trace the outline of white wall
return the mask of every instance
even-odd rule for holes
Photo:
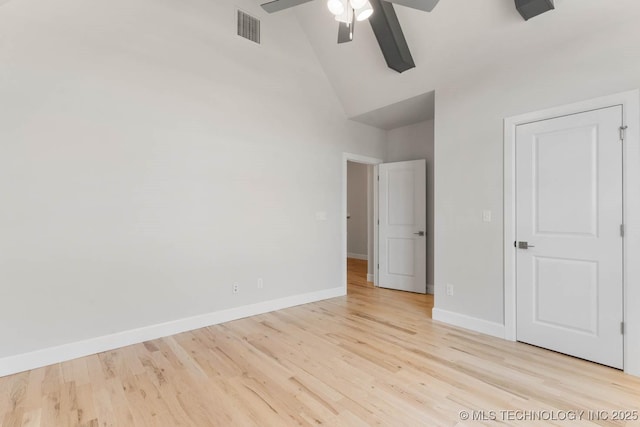
[[[368,165],[352,162],[348,162],[347,167],[347,210],[350,217],[347,222],[347,253],[357,258],[364,256],[366,259],[368,251]]]
[[[610,27],[605,31],[593,31],[591,36],[571,39],[560,44],[541,36],[538,48],[524,50],[521,55],[508,57],[491,68],[478,69],[472,78],[461,79],[456,84],[438,88],[436,95],[435,141],[435,218],[436,308],[498,324],[503,324],[503,119],[510,116],[640,87],[640,28],[634,21]],[[482,223],[482,209],[493,210],[493,223]],[[454,296],[446,296],[445,287],[448,283],[454,285]]]
[[[265,15],[253,1],[194,0],[58,0],[18,0],[0,6],[0,288],[0,358],[116,332],[251,303],[341,286],[341,207],[342,151],[384,157],[385,133],[347,120],[297,21],[289,14]],[[234,3],[262,18],[263,46],[257,46],[235,36]],[[315,213],[326,211],[327,221],[317,221]],[[233,296],[230,285],[240,283],[240,293]],[[264,289],[256,289],[257,277],[264,277]]]
[[[434,173],[434,121],[431,120],[395,129],[388,131],[387,137],[386,162],[393,162],[426,159],[427,172],[427,282],[429,291],[433,293],[434,275]]]

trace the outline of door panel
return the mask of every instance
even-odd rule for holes
[[[388,274],[399,275],[414,277],[415,272],[414,266],[415,256],[415,239],[411,238],[387,238],[388,247],[387,245]]]
[[[533,192],[536,218],[536,234],[572,234],[595,235],[597,222],[597,162],[598,158],[597,141],[597,124],[558,132],[551,132],[536,136],[533,141],[534,159],[533,157],[535,179]],[[565,203],[568,199],[572,203]]]
[[[622,145],[618,128],[622,125],[622,106],[607,108],[518,126],[516,133],[516,218],[517,240],[531,245],[529,249],[517,248],[517,340],[619,368],[623,367],[623,337],[621,333],[623,314],[622,238],[620,232],[622,220]]]
[[[383,164],[379,166],[379,259],[379,287],[422,293],[426,292],[426,160]]]
[[[597,335],[598,315],[598,263],[591,261],[569,259],[534,257],[536,264],[534,284],[535,321],[540,324],[564,328],[570,331],[575,331]],[[569,311],[567,307],[575,307]]]
[[[396,226],[413,226],[415,223],[415,202],[414,198],[415,186],[415,173],[412,166],[406,169],[395,170],[391,169],[386,172],[386,181],[388,184],[388,202],[387,206],[388,220],[389,225]]]

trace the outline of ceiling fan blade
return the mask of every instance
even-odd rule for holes
[[[431,12],[435,7],[438,4],[439,0],[386,0],[386,1],[407,7],[427,12]]]
[[[339,22],[338,33],[338,44],[346,43],[352,41],[353,39],[354,26],[355,22],[352,22],[349,26],[349,24],[343,22]]]
[[[275,0],[261,5],[264,10],[269,13],[273,13],[296,6],[302,4],[306,3],[313,0]]]
[[[390,68],[400,73],[416,67],[413,59],[399,21],[395,12],[393,4],[383,0],[369,0],[374,10],[373,14],[369,20],[371,26],[387,64]]]

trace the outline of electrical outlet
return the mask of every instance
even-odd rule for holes
[[[235,294],[239,293],[239,284],[235,283],[232,286],[232,290],[233,294]]]
[[[263,289],[264,285],[263,279],[262,278],[258,278],[257,281],[257,288],[259,289]]]
[[[454,286],[451,284],[447,284],[446,287],[446,292],[447,296],[453,296],[454,294]]]

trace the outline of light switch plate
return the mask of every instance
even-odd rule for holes
[[[492,220],[492,212],[489,210],[484,210],[483,213],[483,222],[491,222]]]

